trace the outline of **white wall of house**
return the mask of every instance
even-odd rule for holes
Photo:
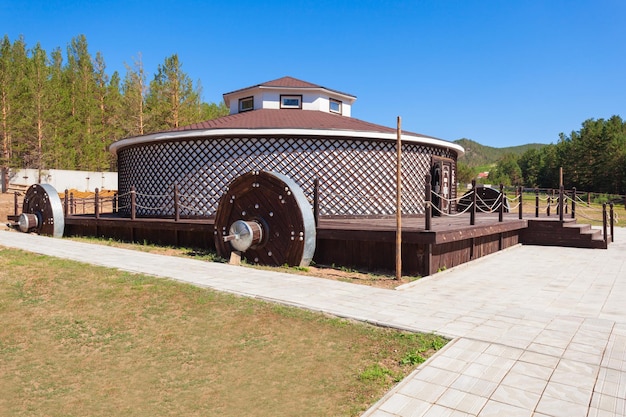
[[[230,96],[230,113],[233,114],[239,113],[239,99],[250,97],[254,97],[254,110],[263,109],[280,109],[280,95],[302,95],[302,109],[318,111],[329,113],[329,102],[331,98],[338,100],[342,102],[342,109],[341,114],[347,117],[351,117],[351,102],[340,95],[325,94],[321,91],[317,89],[313,92],[309,92],[305,89],[299,90],[295,89],[275,89],[267,90],[258,87],[239,92]]]
[[[94,192],[96,187],[100,190],[118,190],[118,176],[117,172],[95,172],[79,171],[59,170],[53,169],[40,171],[36,169],[21,169],[17,170],[11,169],[8,174],[9,180],[9,185],[29,186],[38,183],[51,185],[60,193],[67,189],[75,189],[79,191],[89,191]]]

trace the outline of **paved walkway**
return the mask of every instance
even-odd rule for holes
[[[499,416],[588,417],[626,415],[626,229],[616,229],[616,241],[606,250],[519,246],[418,281],[396,290],[386,290],[327,280],[144,253],[0,230],[0,246],[20,248],[38,253],[170,278],[216,289],[413,331],[435,332],[455,339],[397,386],[364,415],[370,417],[411,416]]]

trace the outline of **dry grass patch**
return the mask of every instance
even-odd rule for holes
[[[301,310],[234,296],[177,282],[76,263],[14,250],[0,249],[0,376],[0,415],[93,416],[125,415],[130,416],[292,416],[296,415],[339,416],[359,415],[427,356],[445,344],[445,340],[432,335],[409,334],[334,318]]]
[[[296,274],[376,287],[381,288],[392,289],[420,278],[421,277],[404,276],[398,280],[390,271],[380,271],[372,272],[359,270],[333,265],[313,265],[306,267],[295,267],[281,266],[277,267],[248,264],[244,261],[243,265],[251,268]],[[139,243],[126,242],[110,239],[91,237],[80,237],[74,236],[69,238],[76,241],[123,248],[162,255],[186,257],[213,262],[226,263],[226,260],[219,257],[214,250],[156,245],[147,242]]]

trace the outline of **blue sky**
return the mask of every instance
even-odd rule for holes
[[[449,140],[468,138],[496,148],[533,142],[557,143],[559,134],[579,130],[584,119],[626,116],[626,1],[622,0],[454,0],[374,1],[368,0],[266,1],[153,1],[3,0],[0,4],[1,32],[13,41],[23,35],[29,49],[39,42],[48,53],[58,46],[64,51],[72,38],[84,33],[93,57],[99,50],[104,56],[109,74],[116,70],[124,77],[126,65],[141,56],[149,80],[168,56],[177,53],[185,71],[194,81],[202,80],[204,102],[220,102],[224,93],[288,75],[358,96],[351,116],[394,128],[397,116],[401,116],[403,129]]]

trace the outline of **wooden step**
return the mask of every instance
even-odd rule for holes
[[[528,244],[550,246],[557,246],[587,248],[597,248],[606,249],[608,245],[604,238],[601,230],[592,228],[589,224],[577,224],[574,219],[568,219],[562,223],[558,220],[534,219],[529,219],[527,228],[522,234],[521,239],[523,244]]]

